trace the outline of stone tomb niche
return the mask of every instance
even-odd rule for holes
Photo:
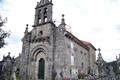
[[[38,68],[38,79],[40,79],[44,80],[44,75],[45,71],[44,73],[45,69],[45,61],[42,57],[39,61]]]

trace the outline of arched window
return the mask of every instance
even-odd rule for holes
[[[48,9],[46,8],[44,8],[44,22],[47,22],[47,17]]]
[[[38,22],[40,25],[41,21],[41,10],[39,10],[38,13]]]
[[[44,8],[44,17],[48,17],[47,16],[48,9],[46,8]]]
[[[38,32],[41,34],[39,35],[43,35],[43,31]]]

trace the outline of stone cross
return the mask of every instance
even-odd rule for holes
[[[10,52],[8,52],[8,56],[10,56]]]
[[[102,49],[98,48],[99,53],[102,51],[100,50]]]

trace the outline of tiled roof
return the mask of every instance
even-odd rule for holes
[[[89,47],[89,46],[93,48],[95,50],[97,49],[89,42],[81,40],[81,41]]]
[[[89,51],[89,47],[76,37],[71,33],[67,31],[66,32],[65,36],[70,39],[77,43],[77,44],[81,46]]]
[[[80,40],[71,33],[67,31],[66,32],[65,36],[72,40],[84,48],[88,50],[89,50],[89,46],[95,50],[97,49],[91,44],[91,43],[86,41]]]

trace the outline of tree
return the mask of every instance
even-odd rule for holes
[[[3,19],[2,18],[0,15],[0,48],[4,47],[5,43],[6,45],[5,38],[9,37],[10,33],[8,31],[4,31],[2,28],[7,21],[7,18]]]

